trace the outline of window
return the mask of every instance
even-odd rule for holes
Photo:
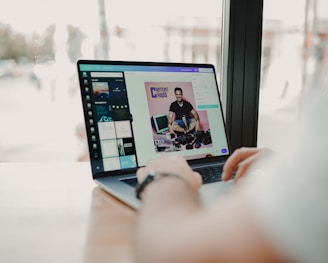
[[[282,136],[296,119],[302,106],[302,97],[306,96],[306,92],[312,89],[317,89],[323,92],[326,91],[328,82],[328,3],[324,0],[298,0],[288,1],[264,0],[263,23],[263,29],[261,79],[260,99],[259,110],[259,122],[258,145],[273,148],[277,145],[277,141],[273,139]]]
[[[23,1],[13,0],[9,1],[1,0],[0,19],[0,118],[2,122],[0,129],[0,161],[79,161],[87,160],[82,111],[75,64],[78,58],[127,60],[165,61],[211,63],[215,65],[219,75],[222,55],[221,50],[222,15],[223,5],[222,0],[206,0],[190,4],[190,1],[183,0],[177,1],[169,0],[162,2],[146,0],[135,1],[123,0],[119,1],[105,0],[91,1],[83,0],[59,1],[39,0]]]

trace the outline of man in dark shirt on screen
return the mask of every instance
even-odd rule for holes
[[[168,122],[169,132],[172,134],[186,134],[194,130],[198,131],[200,129],[199,116],[197,112],[189,102],[183,99],[183,92],[180,87],[176,87],[174,91],[176,99],[176,101],[172,102],[170,106],[168,117]]]

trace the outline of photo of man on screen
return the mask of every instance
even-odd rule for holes
[[[169,109],[168,118],[168,125],[170,134],[178,135],[187,134],[191,132],[198,131],[200,130],[200,121],[199,116],[197,112],[194,108],[191,103],[183,99],[183,91],[181,87],[177,87],[173,90],[177,101],[172,102]]]

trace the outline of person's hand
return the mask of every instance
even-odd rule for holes
[[[196,192],[200,187],[202,183],[202,179],[199,173],[193,171],[184,158],[180,156],[166,156],[150,160],[146,166],[138,169],[137,173],[138,181],[140,182],[144,180],[144,179],[150,171],[170,173],[175,174],[182,177],[182,179],[186,181],[190,186],[192,190]]]
[[[176,135],[176,134],[173,129],[171,125],[169,125],[169,132],[171,135],[171,137],[175,137]]]
[[[172,132],[170,131],[169,133],[171,137],[171,138],[175,138],[177,136],[175,132],[172,130]]]
[[[271,151],[267,149],[263,149],[243,147],[243,148],[238,149],[229,157],[224,166],[222,176],[222,180],[225,181],[230,180],[234,173],[235,173],[234,182],[238,181],[242,176],[244,176],[252,164],[261,156],[265,153]]]

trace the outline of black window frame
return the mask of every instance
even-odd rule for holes
[[[225,106],[225,113],[227,132],[230,142],[232,151],[241,147],[257,147],[259,98],[261,61],[262,35],[263,9],[263,0],[225,0],[229,1],[228,16],[229,29],[228,38],[228,47],[226,84],[224,100]]]

